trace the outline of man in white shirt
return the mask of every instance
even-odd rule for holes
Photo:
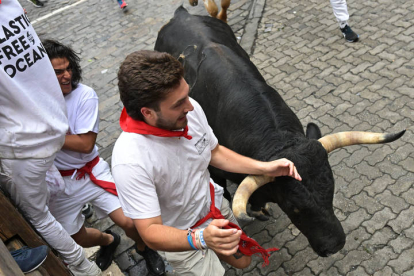
[[[0,186],[10,194],[11,198],[47,242],[51,246],[58,251],[74,275],[97,275],[101,272],[96,265],[86,259],[83,250],[70,236],[55,219],[51,214],[46,204],[48,197],[48,191],[45,179],[46,173],[52,165],[56,153],[64,143],[64,137],[68,127],[64,99],[52,67],[45,50],[24,11],[17,0],[3,0],[0,4],[0,115]]]
[[[241,231],[232,213],[227,200],[223,198],[223,189],[212,180],[207,169],[209,165],[231,172],[250,174],[265,174],[275,176],[289,176],[301,180],[293,163],[285,158],[269,162],[262,162],[242,156],[220,145],[209,125],[202,109],[198,103],[189,97],[189,87],[183,77],[183,69],[181,64],[169,54],[150,51],[138,51],[129,55],[122,64],[118,73],[120,95],[124,106],[120,120],[121,127],[124,131],[117,140],[112,154],[112,169],[122,207],[126,216],[131,217],[143,240],[154,249],[160,250],[179,275],[224,275],[224,269],[219,261],[223,261],[237,268],[245,268],[251,263],[251,256],[259,250],[266,262],[269,253]]]
[[[135,241],[137,252],[144,257],[149,271],[152,275],[162,275],[165,269],[163,260],[159,254],[146,246],[140,237],[131,219],[125,216],[121,208],[112,176],[108,163],[99,157],[98,149],[95,143],[99,128],[99,101],[96,92],[91,88],[81,83],[81,74],[80,59],[74,51],[69,47],[53,40],[44,40],[43,44],[51,62],[65,99],[68,115],[69,126],[62,149],[57,153],[54,163],[63,177],[65,184],[65,191],[50,198],[49,208],[51,212],[78,244],[84,247],[100,246],[96,259],[96,263],[100,269],[105,270],[110,266],[115,251],[120,242],[120,236],[113,231],[109,230],[102,232],[97,229],[85,227],[81,208],[88,202],[92,203],[99,219],[107,216],[125,231],[126,235]]]

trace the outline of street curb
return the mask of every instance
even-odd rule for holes
[[[241,39],[240,44],[244,50],[248,53],[249,56],[253,54],[253,48],[256,37],[258,26],[261,19],[266,1],[267,0],[253,0],[253,3],[244,29],[244,33]]]

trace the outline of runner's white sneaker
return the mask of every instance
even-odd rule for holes
[[[79,265],[75,266],[71,265],[67,265],[74,276],[97,276],[101,275],[101,269],[97,266],[95,262],[92,262],[87,259],[86,259]]]

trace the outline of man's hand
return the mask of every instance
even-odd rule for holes
[[[281,176],[289,176],[298,180],[301,181],[302,179],[297,170],[293,162],[285,158],[280,159],[269,162],[266,162],[265,174],[267,175],[276,177]]]
[[[204,239],[208,247],[218,253],[223,255],[230,256],[237,253],[239,241],[240,241],[241,231],[234,228],[232,229],[220,229],[227,225],[230,221],[223,219],[216,219],[211,222],[208,227],[204,229],[203,236],[204,234]]]

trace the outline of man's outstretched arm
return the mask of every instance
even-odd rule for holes
[[[284,158],[268,162],[264,162],[253,159],[239,154],[225,147],[218,144],[212,151],[212,155],[211,160],[209,164],[215,167],[229,172],[238,173],[260,175],[266,175],[278,177],[279,176],[289,176],[301,181],[302,179],[293,163],[289,160]]]

